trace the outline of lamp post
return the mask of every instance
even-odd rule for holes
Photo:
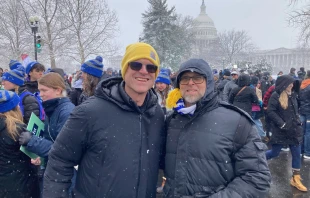
[[[37,49],[36,44],[37,44],[36,35],[38,31],[39,18],[37,17],[32,16],[32,17],[29,18],[30,25],[32,32],[34,36],[34,45],[35,59],[37,62],[37,51],[36,47]]]

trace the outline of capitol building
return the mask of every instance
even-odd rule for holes
[[[289,69],[292,67],[296,68],[298,72],[300,67],[309,67],[310,63],[310,50],[304,49],[296,49],[298,48],[291,49],[280,47],[276,49],[264,50],[259,50],[253,53],[246,61],[256,64],[262,60],[264,60],[269,63],[273,66],[273,72],[283,71],[284,73],[288,73]],[[217,39],[217,30],[215,26],[214,21],[207,15],[205,2],[206,1],[202,0],[202,4],[200,8],[200,13],[196,19],[195,17],[195,23],[194,30],[196,43],[193,52],[193,57],[204,58],[211,62],[212,56],[207,57],[204,55],[210,53],[210,44]]]
[[[208,47],[211,43],[213,41],[217,39],[217,31],[214,24],[213,20],[207,15],[206,10],[206,6],[204,0],[202,2],[200,13],[196,19],[195,20],[194,31],[196,39],[196,45],[200,47],[201,48],[208,48]]]

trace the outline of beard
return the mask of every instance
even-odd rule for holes
[[[198,89],[198,92],[197,93],[193,95],[191,94],[187,94],[186,91],[182,92],[182,96],[184,101],[190,104],[194,104],[200,100],[204,95],[204,93],[201,93]]]

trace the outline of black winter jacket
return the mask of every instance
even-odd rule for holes
[[[238,80],[238,87],[233,88],[233,89],[230,94],[229,99],[229,103],[233,104],[233,105],[238,107],[246,112],[251,116],[252,114],[252,104],[258,104],[259,101],[254,89],[248,86],[250,82],[250,77],[246,75],[241,75]],[[244,87],[245,87],[242,91],[240,90]],[[237,93],[240,92],[239,94]]]
[[[214,94],[213,89],[214,84],[211,69],[205,65],[195,61],[190,61],[182,67],[180,71],[185,70],[189,67],[193,67],[204,72],[207,79],[207,88],[205,96],[198,102],[196,110],[193,116],[177,114],[176,112],[167,118],[167,130],[165,168],[165,176],[167,179],[164,189],[165,196],[170,198],[197,197],[224,198],[265,197],[268,193],[270,185],[270,174],[265,156],[264,150],[266,147],[261,141],[256,129],[250,118],[244,113],[236,108],[229,108],[219,105],[217,98]],[[240,150],[234,150],[234,137],[236,137],[236,130],[241,116],[245,117],[250,131],[243,131],[246,137],[244,143],[240,146]]]
[[[230,77],[226,79],[224,79],[221,81],[220,82],[217,88],[218,99],[219,98],[221,100],[223,100],[223,94],[224,88],[227,83],[231,81],[231,77]]]
[[[34,93],[39,92],[38,87],[38,82],[36,81],[25,81],[25,84],[19,88],[23,90],[24,89],[25,89],[32,93]]]
[[[5,118],[0,118],[0,197],[3,198],[38,198],[39,194],[38,181],[35,168],[32,164],[29,157],[19,150],[20,146],[18,142],[18,136],[15,142],[8,133],[5,122]],[[18,124],[18,133],[20,134],[26,126]]]
[[[279,101],[280,95],[287,87],[291,83],[293,83],[294,79],[288,75],[285,75],[278,78],[276,84],[275,90],[269,100],[268,105],[267,112],[268,116],[271,121],[271,129],[272,135],[270,143],[274,144],[279,144],[298,145],[302,142],[303,138],[303,134],[302,130],[301,123],[298,112],[298,106],[295,93],[292,93],[288,98],[288,105],[287,109],[283,109]],[[281,130],[281,128],[285,123],[285,125]]]
[[[300,114],[303,115],[310,115],[310,86],[309,84],[306,88],[302,89],[300,89],[299,99],[300,103],[300,108],[299,106]]]
[[[82,88],[73,88],[71,92],[69,97],[70,97],[71,102],[76,106],[80,105],[79,104],[79,99],[82,92]]]
[[[23,120],[25,124],[28,124],[31,114],[32,113],[33,113],[37,116],[40,117],[40,107],[37,101],[34,96],[28,95],[26,95],[23,100],[22,102],[24,109],[24,113]],[[29,91],[25,89],[27,88],[25,87],[24,86],[19,88],[19,95],[18,93],[19,97],[24,91]]]
[[[162,145],[164,121],[164,115],[157,101],[156,93],[153,89],[148,92],[146,100],[142,107],[138,107],[126,93],[124,90],[124,83],[121,78],[116,77],[107,79],[98,84],[95,95],[75,108],[64,127],[62,131],[57,138],[49,155],[48,165],[45,173],[44,186],[44,197],[67,197],[68,191],[73,173],[73,166],[79,165],[78,173],[74,191],[75,197],[87,197],[91,198],[102,197],[116,198],[120,197],[141,198],[145,198],[156,197],[156,187],[158,172],[160,149]]]

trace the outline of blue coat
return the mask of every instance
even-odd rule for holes
[[[38,137],[33,135],[31,139],[27,145],[27,150],[36,154],[40,156],[41,157],[47,157],[50,149],[55,140],[75,106],[73,105],[69,99],[70,98],[63,97],[65,98],[57,98],[53,99],[43,102],[43,106],[46,114],[46,117],[44,131],[45,132],[41,133],[41,137]]]

